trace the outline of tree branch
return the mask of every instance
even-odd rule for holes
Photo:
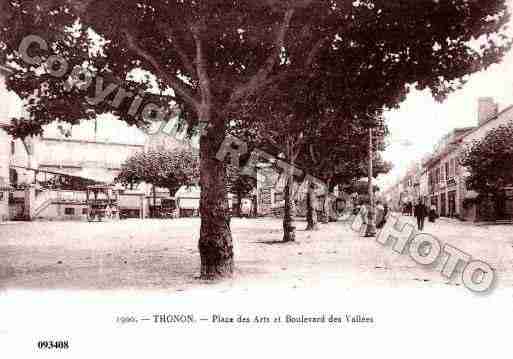
[[[207,67],[206,61],[204,56],[202,42],[200,34],[202,29],[200,25],[195,24],[191,28],[193,35],[195,43],[196,49],[196,53],[195,62],[201,93],[201,101],[200,121],[205,121],[206,119],[201,117],[207,117],[207,119],[210,119],[209,113],[204,112],[210,112],[210,108],[212,104],[212,100],[210,84],[210,80],[208,76]]]
[[[162,22],[157,22],[157,26],[164,35],[173,43],[173,47],[176,52],[180,58],[182,64],[186,70],[190,73],[190,77],[195,75],[195,70],[191,60],[185,51],[180,44],[178,40],[174,34],[172,29],[166,24]]]
[[[128,30],[124,29],[123,32],[126,38],[129,48],[135,53],[150,63],[157,72],[159,76],[163,78],[174,90],[193,106],[196,108],[199,108],[199,104],[194,96],[186,87],[184,83],[175,76],[169,74],[163,70],[161,66],[155,58],[145,50],[138,45],[136,40],[134,36],[130,34]]]
[[[305,65],[305,70],[308,70],[312,65],[317,55],[324,44],[329,38],[327,37],[323,37],[316,42],[308,54],[306,58]]]
[[[249,93],[253,92],[261,87],[262,83],[264,83],[278,61],[280,56],[281,51],[284,46],[285,38],[290,25],[291,20],[294,13],[294,9],[288,9],[285,13],[284,19],[280,27],[276,37],[274,49],[265,62],[261,69],[246,83],[240,86],[238,86],[232,94],[230,101],[232,103],[240,99]]]

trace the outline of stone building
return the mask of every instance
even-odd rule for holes
[[[478,99],[477,126],[455,129],[441,139],[432,155],[423,164],[428,170],[428,187],[430,203],[436,207],[439,215],[443,217],[456,217],[467,220],[475,221],[481,219],[479,204],[468,204],[470,199],[475,199],[478,194],[467,189],[465,182],[468,172],[464,167],[460,166],[459,161],[463,150],[475,140],[479,140],[485,137],[489,130],[513,121],[513,106],[508,107],[499,112],[498,106],[492,98],[487,97]],[[507,205],[507,209],[513,217],[513,199],[509,199]]]
[[[434,205],[440,217],[454,217],[466,220],[475,221],[482,219],[482,204],[473,201],[479,194],[466,188],[466,178],[469,172],[463,167],[459,163],[463,150],[475,140],[482,140],[491,129],[513,122],[513,105],[506,108],[499,112],[498,104],[491,97],[484,97],[478,99],[477,114],[477,126],[456,128],[439,140],[432,153],[422,158],[419,162],[415,162],[410,165],[405,175],[400,178],[396,183],[385,190],[384,194],[391,207],[395,210],[400,210],[404,208],[404,202],[421,199],[429,206]],[[506,200],[506,211],[510,218],[513,218],[513,184],[511,184],[510,198]]]
[[[39,213],[37,208],[53,217],[56,212],[58,217],[72,218],[64,215],[67,209],[70,212],[81,213],[84,205],[83,193],[66,193],[48,189],[43,185],[63,179],[84,180],[103,183],[111,183],[120,171],[122,163],[131,155],[154,145],[154,141],[141,131],[111,117],[104,117],[94,121],[84,121],[75,127],[65,123],[53,123],[44,127],[43,135],[23,140],[14,139],[3,130],[9,125],[12,118],[26,117],[22,100],[15,94],[6,90],[5,79],[12,72],[8,67],[0,66],[0,220],[19,218],[31,218],[31,214]],[[145,196],[149,192],[149,188],[143,184],[140,189]],[[166,139],[165,144],[159,139],[158,145],[167,145],[176,139]],[[23,190],[14,190],[28,187],[35,187],[24,195]],[[65,207],[61,212],[59,205],[65,203]],[[52,202],[52,206],[45,206],[48,202]]]
[[[441,139],[437,145],[434,152],[424,163],[428,171],[428,204],[436,207],[439,216],[444,217],[457,217],[461,216],[461,205],[462,197],[461,186],[464,182],[464,178],[461,175],[461,169],[459,165],[459,158],[462,141],[464,136],[474,129],[472,127],[455,129]]]
[[[94,138],[66,137],[47,128],[42,136],[23,141],[17,140],[12,142],[11,171],[16,171],[17,184],[41,182],[46,182],[59,174],[72,176],[104,183],[112,183],[119,172],[122,164],[128,157],[137,152],[142,151],[144,147],[144,143],[125,143],[121,142],[96,140]],[[82,126],[76,130],[83,130]]]
[[[9,198],[10,180],[11,174],[10,167],[12,152],[14,151],[12,142],[10,137],[4,129],[4,128],[10,124],[10,119],[19,115],[20,108],[18,106],[20,102],[13,93],[9,92],[6,87],[5,79],[9,74],[11,70],[6,67],[0,65],[0,221],[5,220],[9,218],[9,208],[8,204]]]

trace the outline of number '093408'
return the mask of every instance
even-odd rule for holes
[[[50,340],[40,340],[42,341],[38,341],[37,346],[38,349],[43,350],[56,350],[69,349],[69,344],[67,340],[54,341]]]

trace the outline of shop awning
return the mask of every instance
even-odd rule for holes
[[[64,176],[69,177],[83,179],[102,184],[109,184],[113,183],[115,178],[114,173],[106,169],[96,168],[83,168],[77,171],[76,169],[69,169],[49,170],[38,168],[39,169],[20,166],[10,166],[13,168],[18,168],[22,169],[36,172],[41,173],[48,173],[54,175]]]
[[[478,197],[479,195],[479,193],[475,191],[470,190],[465,193],[465,199],[474,199]]]

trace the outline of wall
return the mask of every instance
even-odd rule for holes
[[[28,205],[29,208],[33,208],[32,219],[55,220],[87,220],[87,216],[85,210],[89,207],[86,203],[86,191],[58,191],[54,190],[36,191],[32,188],[25,191],[34,191],[35,195],[28,198],[34,202]],[[123,194],[119,196],[119,209],[132,209],[139,210],[144,219],[148,213],[148,202],[143,193],[139,194]],[[73,209],[75,214],[67,214],[65,209]],[[27,207],[26,200],[24,206]]]
[[[37,215],[36,220],[40,219],[47,220],[87,220],[87,215],[85,211],[88,207],[88,206],[82,203],[77,203],[55,202],[47,207]],[[72,209],[74,212],[74,214],[66,214],[66,209]]]
[[[482,126],[467,134],[462,140],[462,147],[469,146],[474,141],[483,139],[489,131],[502,125],[506,125],[513,122],[513,106],[509,106],[500,112],[499,114],[488,121]],[[460,184],[461,190],[460,205],[468,192],[464,183],[465,178],[470,173],[463,167],[460,174]],[[480,220],[478,210],[475,206],[474,206],[466,211],[467,215],[465,218],[468,220]],[[507,206],[511,206],[511,203],[507,203]]]
[[[7,187],[9,184],[9,171],[10,155],[11,151],[10,146],[11,139],[1,127],[7,125],[11,122],[9,119],[11,106],[11,96],[7,91],[5,84],[5,74],[0,68],[0,187]],[[2,192],[0,195],[0,221],[5,220],[9,218],[8,193],[0,189]]]
[[[31,150],[29,154],[21,139],[16,141],[15,154],[11,160],[11,164],[17,166],[82,176],[109,182],[117,175],[122,164],[129,156],[144,149],[143,133],[139,130],[131,129],[119,121],[105,120],[99,122],[99,132],[97,137],[91,128],[92,124],[85,122],[72,128],[71,137],[65,137],[57,128],[64,125],[52,124],[45,127],[43,136],[25,141]],[[20,183],[34,183],[34,171],[25,170],[21,168],[16,168]],[[106,136],[105,133],[109,134],[114,129],[119,130],[117,136],[113,135]],[[40,174],[38,180],[45,180],[44,175]]]
[[[122,163],[131,155],[136,152],[142,151],[143,146],[83,141],[48,138],[44,138],[37,142],[36,155],[38,165],[46,167],[70,167],[74,166],[87,167],[110,168],[120,168]]]
[[[4,191],[6,190],[9,184],[9,173],[10,151],[10,138],[4,130],[0,128],[0,221],[5,220],[9,218],[8,196],[8,191]],[[2,105],[0,102],[0,108]]]

